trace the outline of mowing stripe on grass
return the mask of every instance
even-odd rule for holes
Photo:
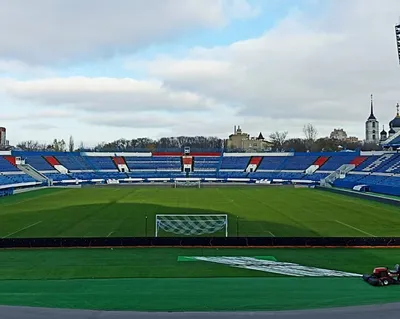
[[[0,207],[17,206],[15,205],[23,204],[30,201],[38,200],[43,198],[52,196],[56,195],[60,195],[60,193],[70,192],[70,191],[74,189],[57,189],[57,191],[54,191],[52,188],[52,192],[45,194],[35,194],[36,196],[28,198],[25,199],[20,201],[8,203],[6,204],[0,204]],[[14,196],[16,196],[24,194],[28,194],[26,193],[22,193],[21,194],[17,194]]]
[[[42,221],[38,221],[38,222],[32,224],[18,230],[3,237],[1,238],[3,239],[18,233],[32,227],[37,225],[41,223],[42,223]]]
[[[111,231],[107,236],[108,237],[110,237],[114,232],[115,231]]]
[[[336,222],[343,225],[353,229],[360,232],[373,237],[378,237],[370,233],[364,231],[360,229],[345,223],[337,220],[334,221]]]

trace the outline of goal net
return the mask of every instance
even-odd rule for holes
[[[201,188],[201,182],[199,181],[177,181],[175,180],[174,184],[174,188],[190,187],[195,188]]]
[[[157,214],[156,219],[155,236],[159,237],[161,231],[178,235],[191,236],[198,236],[206,234],[211,234],[224,231],[225,237],[228,237],[228,218],[226,214],[197,214],[187,215],[181,214],[177,215],[169,214]]]

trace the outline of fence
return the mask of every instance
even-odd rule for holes
[[[335,237],[322,237],[318,238],[314,237],[238,237],[195,237],[191,238],[173,237],[158,238],[140,237],[125,237],[121,238],[10,238],[0,239],[0,248],[67,248],[80,247],[84,248],[125,247],[228,247],[291,247],[304,248],[311,247],[315,248],[334,247],[362,247],[366,248],[371,247],[400,247],[400,237],[391,238]]]

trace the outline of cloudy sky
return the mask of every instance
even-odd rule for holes
[[[400,74],[393,26],[400,20],[400,0],[144,0],[0,0],[0,126],[8,127],[8,140],[14,145],[21,140],[33,139],[45,142],[57,138],[67,139],[72,134],[76,141],[90,145],[119,138],[152,137],[184,135],[201,135],[225,137],[232,132],[234,125],[241,125],[246,132],[256,136],[261,130],[266,136],[273,131],[288,131],[291,137],[301,136],[304,123],[314,123],[321,136],[328,135],[333,128],[344,128],[349,134],[363,138],[365,121],[369,114],[370,94],[374,94],[377,118],[385,125],[395,116],[395,104],[400,100]]]

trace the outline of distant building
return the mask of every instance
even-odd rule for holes
[[[379,122],[375,116],[374,113],[373,95],[371,94],[370,114],[365,124],[365,142],[368,143],[372,143],[379,144],[380,139],[379,136]]]
[[[7,144],[6,135],[6,128],[2,127],[0,127],[0,146],[5,147],[3,146],[7,146],[8,142]]]
[[[273,144],[265,140],[261,132],[259,133],[258,137],[252,137],[247,133],[242,132],[240,126],[236,127],[235,125],[234,129],[234,133],[230,135],[227,141],[227,148],[232,150],[241,150],[247,152],[261,152],[270,151],[273,145]]]
[[[346,132],[342,129],[335,129],[331,132],[330,137],[331,139],[340,140],[342,141],[347,140],[348,137]]]
[[[397,111],[396,116],[389,123],[389,131],[386,131],[384,127],[383,128],[379,135],[379,141],[381,145],[387,144],[389,142],[400,135],[400,107],[398,103],[397,103],[396,107]]]
[[[347,137],[346,142],[351,143],[359,143],[360,141],[357,137],[353,136],[349,136],[351,137]]]

